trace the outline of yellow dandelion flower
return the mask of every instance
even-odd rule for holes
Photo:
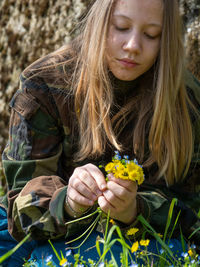
[[[127,173],[122,170],[115,172],[114,175],[117,179],[118,178],[125,180],[129,178],[128,177]]]
[[[191,258],[194,254],[191,248],[189,251],[188,249],[188,253]]]
[[[63,266],[67,261],[67,259],[63,258],[59,263],[60,266]]]
[[[125,167],[120,161],[117,165],[116,163],[115,166],[116,171],[125,171]]]
[[[132,228],[128,230],[127,233],[128,237],[130,235],[134,235],[140,230],[137,228]]]
[[[113,173],[113,174],[116,178],[120,178],[120,179],[136,181],[138,184],[139,185],[143,183],[144,179],[144,175],[143,171],[142,166],[138,165],[137,161],[136,160],[132,161],[134,160],[129,161],[127,156],[123,156],[125,157],[121,160],[121,157],[117,154],[119,153],[115,153],[116,155],[116,157],[112,159],[112,162],[109,162],[105,167],[105,171],[108,173]]]
[[[133,162],[131,162],[127,164],[127,168],[128,172],[131,172],[137,170],[137,165]]]
[[[149,245],[150,241],[151,240],[146,239],[148,240],[140,240],[140,245],[143,246],[147,247]]]
[[[116,222],[112,219],[110,219],[110,223],[114,225],[115,223]]]
[[[109,163],[105,166],[105,171],[109,173],[113,172],[114,170],[115,164],[111,162]]]
[[[137,180],[139,186],[140,185],[144,182],[144,175],[140,175],[142,176],[139,176]]]
[[[134,170],[130,172],[129,173],[129,179],[133,181],[136,181],[137,173],[138,172]]]
[[[139,244],[137,240],[136,242],[134,242],[131,248],[131,253],[133,253],[137,251],[139,247]]]

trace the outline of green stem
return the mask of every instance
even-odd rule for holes
[[[47,241],[50,243],[50,244],[55,254],[59,261],[60,263],[61,259],[61,258],[54,247],[50,240]]]
[[[100,213],[92,224],[92,227],[90,231],[86,237],[81,243],[81,244],[75,247],[70,247],[67,249],[77,249],[81,247],[85,242],[93,230],[96,225],[96,224],[98,221],[101,215]],[[75,242],[77,240],[81,238],[79,237],[75,239],[73,241],[69,241],[71,244],[71,242]],[[65,243],[68,244],[68,242]]]
[[[102,254],[103,258],[103,263],[104,261],[105,256],[103,256],[104,255],[106,254],[104,254],[106,249],[107,249],[107,240],[108,228],[110,215],[110,211],[109,209],[107,216],[106,226],[104,238],[105,241],[103,249],[103,254]]]
[[[4,261],[10,256],[22,245],[24,244],[22,243],[25,243],[29,238],[31,234],[30,232],[23,240],[19,242],[16,246],[1,257],[0,258],[0,263],[2,263]]]
[[[97,213],[101,213],[102,211],[101,210],[97,208],[94,212],[85,216],[75,219],[65,223],[65,225],[68,225],[75,222],[79,222],[78,221],[86,219],[96,214]]]
[[[157,257],[162,260],[166,262],[166,264],[168,264],[170,267],[171,264],[166,258],[160,255],[150,252],[149,255]],[[179,266],[179,265],[178,264],[178,266]],[[166,265],[165,265],[165,266],[166,266]]]
[[[96,220],[98,220],[101,214],[99,214],[93,223],[89,226],[85,232],[78,237],[65,243],[65,244],[69,244],[76,241],[81,238],[92,228],[95,223],[96,225]]]

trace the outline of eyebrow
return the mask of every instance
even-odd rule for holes
[[[151,23],[147,23],[148,26],[153,26],[157,27],[162,28],[162,25],[158,23],[154,22],[156,23],[153,22]],[[130,18],[122,14],[113,14],[113,17],[123,17],[124,19],[131,20]]]

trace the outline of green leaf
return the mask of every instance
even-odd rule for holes
[[[170,206],[168,214],[167,222],[166,225],[163,239],[165,242],[167,234],[169,227],[170,226],[173,214],[174,205],[177,204],[177,199],[175,198],[173,198],[171,203]]]
[[[170,240],[172,236],[176,226],[178,222],[179,216],[180,218],[181,211],[179,211],[179,212],[174,223],[172,230],[170,234],[169,239]]]
[[[106,243],[109,243],[112,237],[114,231],[116,230],[117,226],[118,225],[113,225],[108,233],[106,240],[105,238]]]
[[[62,260],[58,253],[53,245],[49,239],[48,241],[50,244],[55,254],[59,261],[61,261]]]
[[[196,232],[200,231],[200,227],[196,229],[188,238],[189,240]]]
[[[101,252],[100,247],[99,240],[96,240],[96,249],[99,256],[100,258],[101,256]]]
[[[173,259],[174,261],[178,262],[174,256],[173,257],[173,253],[166,243],[159,237],[157,233],[145,219],[142,215],[140,215],[137,217],[139,221],[140,221],[150,234],[152,234],[155,238],[168,253]],[[150,229],[151,231],[151,232],[147,230]]]
[[[30,232],[25,238],[21,241],[12,249],[6,253],[4,255],[0,257],[0,263],[1,263],[7,259],[9,257],[16,251],[17,251],[17,249],[25,243],[29,238],[31,234]]]
[[[181,235],[180,233],[181,240],[181,244],[183,249],[183,252],[186,252],[185,243],[185,242],[182,232],[181,225],[180,227],[180,231]]]

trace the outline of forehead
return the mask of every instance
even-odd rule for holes
[[[150,23],[153,22],[162,24],[163,12],[163,0],[117,0],[113,10],[113,16],[118,15],[130,18],[132,20],[138,20],[145,21]]]

